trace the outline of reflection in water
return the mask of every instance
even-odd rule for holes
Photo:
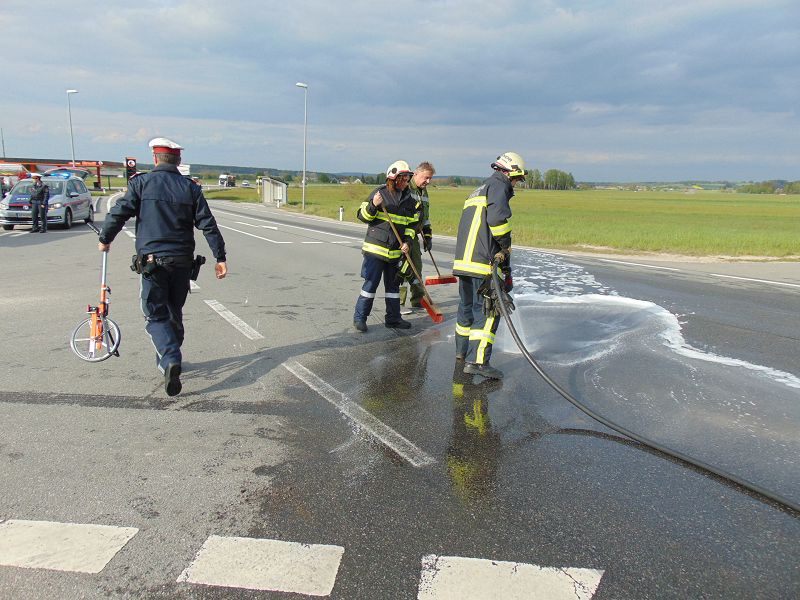
[[[489,380],[478,377],[479,383],[473,383],[473,377],[463,373],[463,362],[456,361],[453,376],[452,398],[453,418],[451,437],[446,453],[446,469],[458,497],[467,505],[489,499],[494,491],[496,474],[500,457],[501,443],[500,433],[493,428],[489,412],[489,394],[502,388],[502,380]]]

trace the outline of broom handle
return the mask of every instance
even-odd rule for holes
[[[428,293],[426,288],[409,255],[408,252],[405,252],[409,265],[420,284],[426,298],[431,305],[433,305],[433,301]],[[403,241],[387,210],[381,197],[382,201],[380,206],[384,213],[398,242],[402,247]]]
[[[438,277],[441,278],[441,274],[435,261],[431,251],[429,250],[428,249],[428,253],[435,268]]]

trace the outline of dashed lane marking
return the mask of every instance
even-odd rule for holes
[[[332,545],[306,544],[278,540],[214,536],[207,539],[191,564],[182,572],[177,581],[200,584],[268,591],[274,591],[319,596],[326,596],[330,594],[334,586],[344,548]]]
[[[205,303],[243,334],[251,340],[263,339],[265,337],[223,306],[222,304],[213,299],[211,300],[204,300]]]
[[[710,273],[711,276],[740,280],[769,284],[774,285],[792,287],[796,288],[800,288],[800,284],[795,284],[784,282],[743,277],[738,276],[726,275],[722,274]]]
[[[37,568],[61,571],[89,573],[99,573],[106,565],[127,543],[139,530],[135,528],[99,525],[20,520],[10,520],[0,524],[0,565],[27,568]]]
[[[292,241],[277,241],[247,232],[243,231],[230,227],[219,224],[218,223],[218,227],[229,230],[237,232],[242,234],[266,241],[277,244],[292,244]]]
[[[334,233],[311,228],[294,225],[287,224],[283,223],[277,223],[282,227],[293,228],[320,234],[343,238],[350,240],[359,241],[363,238],[358,238],[341,234]],[[236,216],[242,216],[235,213],[229,213],[223,210],[219,210],[215,212],[228,214]]]
[[[492,600],[499,598],[506,600],[520,600],[534,598],[545,598],[549,600],[591,600],[604,574],[602,570],[566,567],[562,568],[544,567],[531,564],[449,556],[426,555],[422,560],[422,572],[419,585],[418,600]]]
[[[415,467],[420,467],[436,463],[435,459],[423,451],[406,438],[381,421],[302,365],[295,361],[283,363],[284,367],[339,410],[345,416],[358,426]]]
[[[630,262],[611,259],[605,259],[599,258],[595,259],[601,262],[605,262],[619,264],[635,266],[660,270],[663,270],[677,272],[681,271],[680,269],[667,267]]]

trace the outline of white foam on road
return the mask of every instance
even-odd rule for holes
[[[532,599],[561,600],[591,600],[603,576],[604,570],[568,567],[560,568],[539,566],[532,564],[450,556],[427,555],[423,557],[418,600],[528,600]]]
[[[50,522],[46,521],[10,520],[0,524],[0,565],[27,568],[38,568],[51,570],[90,573],[99,573],[139,530],[135,528],[100,525]]]
[[[406,438],[381,421],[305,367],[294,360],[283,364],[284,367],[339,410],[345,416],[363,430],[411,464],[417,468],[435,463],[435,459],[420,449]]]
[[[237,537],[223,537],[214,535],[208,538],[189,567],[182,572],[177,581],[209,585],[320,596],[326,596],[330,594],[334,586],[344,548],[333,545],[307,544],[277,540]]]

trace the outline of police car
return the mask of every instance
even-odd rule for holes
[[[82,220],[87,223],[93,221],[94,217],[91,195],[83,180],[67,170],[51,172],[42,177],[42,182],[50,188],[47,218],[48,225],[59,225],[66,229],[70,228],[75,221]],[[29,178],[18,181],[11,190],[0,202],[0,224],[4,230],[11,230],[16,225],[32,225],[30,198],[34,180]]]

